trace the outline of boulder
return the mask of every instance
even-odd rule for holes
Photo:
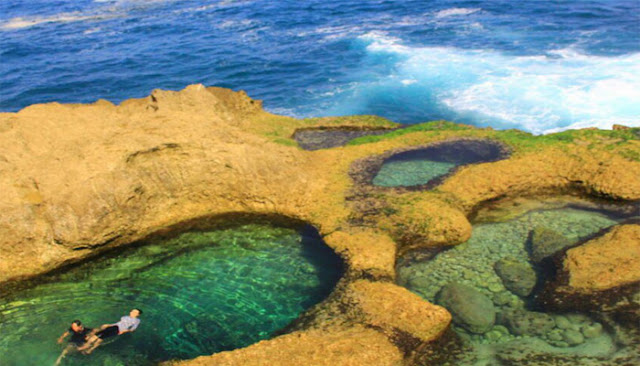
[[[621,225],[613,229],[604,235],[568,251],[562,269],[569,276],[569,286],[578,291],[587,293],[611,289],[640,281],[640,225]]]
[[[492,301],[487,297],[472,287],[458,283],[449,283],[442,288],[438,294],[436,302],[446,308],[451,312],[454,322],[464,328],[471,332],[480,334],[489,331],[494,324],[496,311]]]
[[[550,316],[548,314],[523,310],[516,310],[514,311],[508,311],[501,313],[498,319],[499,323],[507,327],[512,334],[519,335],[541,335],[545,334],[555,327],[554,319]]]
[[[639,224],[627,224],[614,227],[606,233],[566,252],[553,280],[549,281],[537,296],[538,303],[547,309],[561,312],[582,311],[591,311],[613,313],[617,319],[625,319],[624,324],[637,324],[640,319],[640,296],[636,295],[640,292],[640,230]]]
[[[512,258],[502,258],[494,264],[494,269],[506,288],[514,294],[525,297],[530,294],[537,282],[537,277],[535,272],[530,265]]]
[[[539,226],[533,229],[530,234],[530,254],[531,260],[535,263],[539,263],[544,259],[558,252],[563,249],[568,247],[572,244],[570,240],[553,230],[548,228]]]

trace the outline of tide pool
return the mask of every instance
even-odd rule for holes
[[[150,365],[163,360],[191,358],[246,346],[269,337],[295,319],[301,312],[324,299],[330,292],[342,273],[341,261],[312,231],[287,229],[261,225],[248,225],[231,229],[185,233],[175,238],[129,248],[86,263],[59,274],[48,276],[39,285],[0,297],[0,362],[3,366],[52,365],[64,347],[55,342],[75,318],[89,327],[98,327],[102,324],[116,322],[132,308],[142,308],[141,324],[135,332],[117,337],[114,341],[98,348],[90,355],[73,354],[64,359],[62,365]]]
[[[577,365],[596,365],[611,364],[616,357],[638,357],[633,348],[616,344],[615,332],[598,321],[598,314],[544,312],[536,305],[534,297],[537,288],[551,275],[549,266],[532,254],[536,233],[543,233],[548,237],[559,238],[568,245],[573,245],[604,229],[617,224],[621,217],[606,211],[589,209],[567,205],[563,207],[554,202],[555,208],[532,210],[503,221],[474,224],[472,236],[468,241],[443,252],[430,259],[422,259],[419,250],[398,259],[398,282],[428,301],[446,305],[455,315],[453,329],[469,347],[456,358],[455,364],[467,366],[518,363],[518,355],[542,354],[549,363],[563,358]]]

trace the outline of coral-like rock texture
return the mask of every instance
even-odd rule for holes
[[[640,320],[640,268],[638,264],[640,257],[640,225],[636,224],[618,225],[602,235],[591,240],[579,246],[568,250],[562,258],[556,279],[547,284],[546,288],[540,296],[540,302],[550,308],[564,311],[579,310],[590,310],[613,314],[620,319],[627,319],[622,324],[638,332],[637,325]]]
[[[620,225],[601,237],[592,240],[578,247],[568,250],[563,263],[563,270],[567,272],[569,277],[568,286],[580,293],[591,293],[611,289],[640,281],[640,225]]]
[[[102,100],[86,105],[43,104],[30,106],[16,113],[0,113],[0,285],[4,291],[45,273],[154,235],[221,225],[229,218],[257,218],[313,225],[345,262],[345,275],[329,298],[307,311],[279,336],[246,348],[181,362],[185,365],[313,364],[318,365],[397,365],[416,359],[415,353],[447,332],[451,318],[446,309],[429,303],[393,283],[396,255],[406,248],[451,246],[466,241],[472,233],[468,219],[487,202],[522,196],[565,193],[595,196],[612,200],[639,200],[640,192],[640,148],[637,129],[568,131],[539,137],[519,131],[497,131],[438,121],[403,128],[385,119],[371,116],[333,117],[302,120],[270,114],[243,92],[193,85],[179,92],[156,90],[146,98],[128,100],[118,105]],[[420,190],[378,187],[357,179],[377,169],[370,162],[393,153],[458,139],[489,140],[502,145],[512,153],[507,159],[462,167],[436,187]],[[338,129],[375,130],[377,134],[355,138],[342,146],[323,141],[314,152],[300,148],[293,137],[297,130]],[[571,285],[581,289],[597,289],[631,280],[625,265],[608,272],[607,264],[590,258],[591,268],[604,276],[601,282],[592,282],[584,272],[581,260]],[[616,254],[616,246],[633,244],[615,239],[570,258],[589,258],[596,253]],[[623,229],[611,233],[614,238],[637,236],[637,230]]]

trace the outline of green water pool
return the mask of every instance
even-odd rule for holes
[[[65,358],[62,365],[147,365],[169,359],[185,359],[246,346],[271,336],[291,322],[303,311],[326,297],[342,274],[342,262],[311,229],[298,230],[261,225],[247,225],[230,229],[186,233],[172,239],[128,248],[119,254],[109,255],[47,278],[37,286],[0,296],[0,366],[52,365],[63,347],[55,341],[69,327],[72,320],[79,319],[89,327],[116,322],[133,307],[142,308],[141,324],[136,332],[120,336],[114,341],[99,348],[90,355],[73,354]]]
[[[372,180],[373,185],[385,187],[406,187],[426,185],[436,185],[438,181],[458,167],[464,165],[498,160],[507,156],[506,148],[494,141],[488,140],[455,140],[438,143],[431,146],[397,153],[385,159],[382,165]]]
[[[564,314],[544,313],[536,307],[534,299],[536,288],[550,273],[544,273],[549,268],[542,263],[532,260],[532,232],[552,231],[569,243],[576,243],[604,229],[617,224],[620,218],[602,212],[571,207],[561,207],[552,209],[537,209],[503,222],[487,222],[474,225],[471,238],[466,242],[441,253],[432,258],[419,252],[409,253],[397,261],[398,283],[429,301],[446,306],[454,315],[454,330],[469,348],[457,360],[444,364],[467,365],[501,365],[522,364],[518,357],[531,353],[568,357],[577,365],[601,365],[627,351],[616,344],[615,335],[592,316],[578,313]],[[516,275],[517,279],[526,284],[526,276],[532,276],[528,284],[531,293],[521,294],[499,275],[497,262],[508,263],[518,263],[519,268],[530,268],[529,272],[520,270]],[[495,321],[491,321],[491,313],[495,313]],[[541,363],[527,363],[535,366]]]
[[[454,163],[433,161],[429,160],[409,160],[405,161],[390,161],[385,163],[374,178],[372,184],[384,187],[409,186],[415,186],[427,183],[439,177],[446,175],[459,165]]]

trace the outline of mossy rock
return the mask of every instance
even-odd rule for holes
[[[443,306],[452,313],[453,322],[473,333],[481,334],[490,330],[494,325],[496,311],[492,301],[474,288],[469,286],[457,283],[450,283],[442,287],[437,296],[437,303]]]
[[[504,258],[494,263],[494,270],[501,279],[505,287],[514,294],[525,297],[530,294],[537,282],[537,277],[535,272],[529,264],[519,261],[513,258]]]
[[[540,336],[545,334],[555,327],[555,323],[553,318],[547,314],[543,313],[526,311],[527,310],[518,310],[514,311],[507,311],[500,314],[497,322],[507,327],[512,334],[519,335],[536,335]]]
[[[571,241],[559,233],[549,228],[539,226],[533,229],[530,235],[530,254],[531,260],[535,263],[539,263],[544,259],[572,245]]]

